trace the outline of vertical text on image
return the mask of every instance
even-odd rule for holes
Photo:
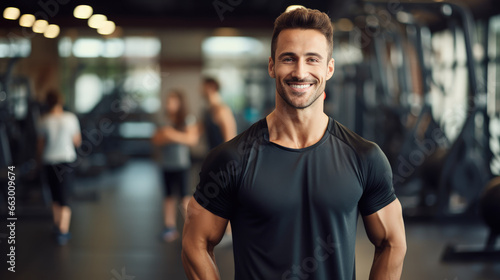
[[[11,272],[15,272],[15,268],[16,254],[15,255],[16,247],[15,248],[16,240],[16,223],[17,219],[15,214],[16,204],[15,193],[16,195],[16,187],[15,182],[16,178],[15,173],[15,166],[8,166],[7,176],[8,180],[7,185],[7,193],[8,215],[7,220],[8,236],[8,240],[7,242],[10,246],[7,251],[8,251],[7,257],[8,269]]]

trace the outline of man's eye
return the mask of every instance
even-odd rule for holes
[[[319,59],[315,58],[310,58],[309,61],[312,62],[319,62]]]
[[[290,62],[294,60],[291,58],[285,58],[281,61],[286,62]]]

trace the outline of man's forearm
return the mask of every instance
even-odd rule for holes
[[[213,250],[208,251],[206,250],[198,250],[194,249],[187,247],[189,248],[183,248],[182,253],[182,260],[185,271],[187,276],[189,280],[219,280],[220,278],[219,272],[217,267],[215,261]]]
[[[387,246],[385,247],[376,248],[375,253],[374,259],[370,274],[370,280],[399,280],[401,277],[404,259],[406,252],[405,246]]]

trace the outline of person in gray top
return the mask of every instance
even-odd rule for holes
[[[153,144],[158,147],[161,155],[161,167],[163,171],[163,177],[165,189],[164,210],[164,221],[165,227],[162,233],[162,237],[166,242],[170,242],[178,238],[179,234],[176,227],[177,203],[178,198],[182,199],[184,212],[191,196],[188,190],[189,182],[189,170],[191,166],[189,146],[193,146],[198,143],[199,133],[193,116],[188,115],[185,95],[183,91],[179,90],[171,90],[164,100],[164,116],[152,139]]]

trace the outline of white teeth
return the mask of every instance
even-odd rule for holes
[[[290,87],[300,89],[302,89],[310,87],[310,84],[302,85],[295,84],[291,84]]]

